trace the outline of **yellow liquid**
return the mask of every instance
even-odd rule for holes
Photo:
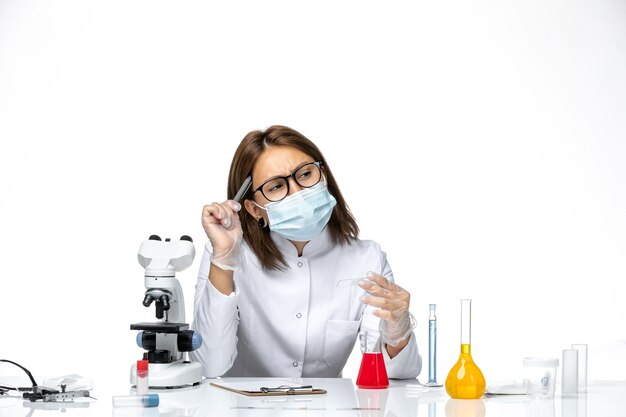
[[[484,393],[486,385],[485,379],[481,371],[474,362],[471,355],[469,344],[462,344],[460,357],[457,362],[450,371],[446,379],[445,385],[447,393],[453,398],[458,399],[479,399]]]

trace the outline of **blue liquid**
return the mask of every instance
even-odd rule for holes
[[[437,332],[436,327],[436,319],[434,320],[429,320],[429,379],[428,383],[436,383],[436,336]]]

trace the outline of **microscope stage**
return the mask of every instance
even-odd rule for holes
[[[158,333],[177,333],[183,330],[187,330],[190,326],[186,323],[177,323],[163,322],[155,323],[144,322],[140,323],[130,324],[130,330],[135,330],[148,331]]]

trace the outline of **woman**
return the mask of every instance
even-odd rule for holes
[[[203,208],[202,223],[209,240],[203,254],[195,296],[193,328],[202,334],[204,345],[191,356],[202,363],[205,376],[304,377],[339,377],[353,347],[359,330],[368,332],[370,340],[380,329],[384,343],[383,352],[389,378],[415,378],[421,370],[421,361],[412,329],[414,325],[409,312],[409,293],[393,283],[393,277],[385,254],[375,242],[358,240],[359,229],[322,154],[314,144],[295,130],[282,126],[273,126],[265,131],[252,131],[244,137],[233,158],[228,183],[228,200],[220,204],[214,203]],[[241,199],[243,205],[231,200],[250,176],[252,183]],[[355,278],[367,276],[356,285],[351,285]]]

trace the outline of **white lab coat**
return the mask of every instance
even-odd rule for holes
[[[358,298],[364,291],[356,285],[337,286],[338,281],[363,277],[369,270],[394,280],[385,255],[378,244],[372,241],[359,240],[344,246],[333,243],[325,229],[321,234],[307,243],[300,258],[293,243],[273,232],[269,233],[284,255],[289,268],[285,271],[263,271],[257,258],[248,246],[244,244],[245,270],[234,272],[235,290],[228,296],[219,292],[208,280],[211,249],[210,243],[206,244],[200,267],[194,302],[193,328],[203,336],[202,347],[191,353],[192,359],[202,362],[205,377],[227,376],[280,377],[339,377],[355,343],[359,329],[373,331],[378,329],[380,319],[370,313],[373,307],[363,305]],[[416,378],[421,369],[421,359],[414,336],[411,332],[409,344],[392,360],[383,349],[388,376],[392,378]]]

